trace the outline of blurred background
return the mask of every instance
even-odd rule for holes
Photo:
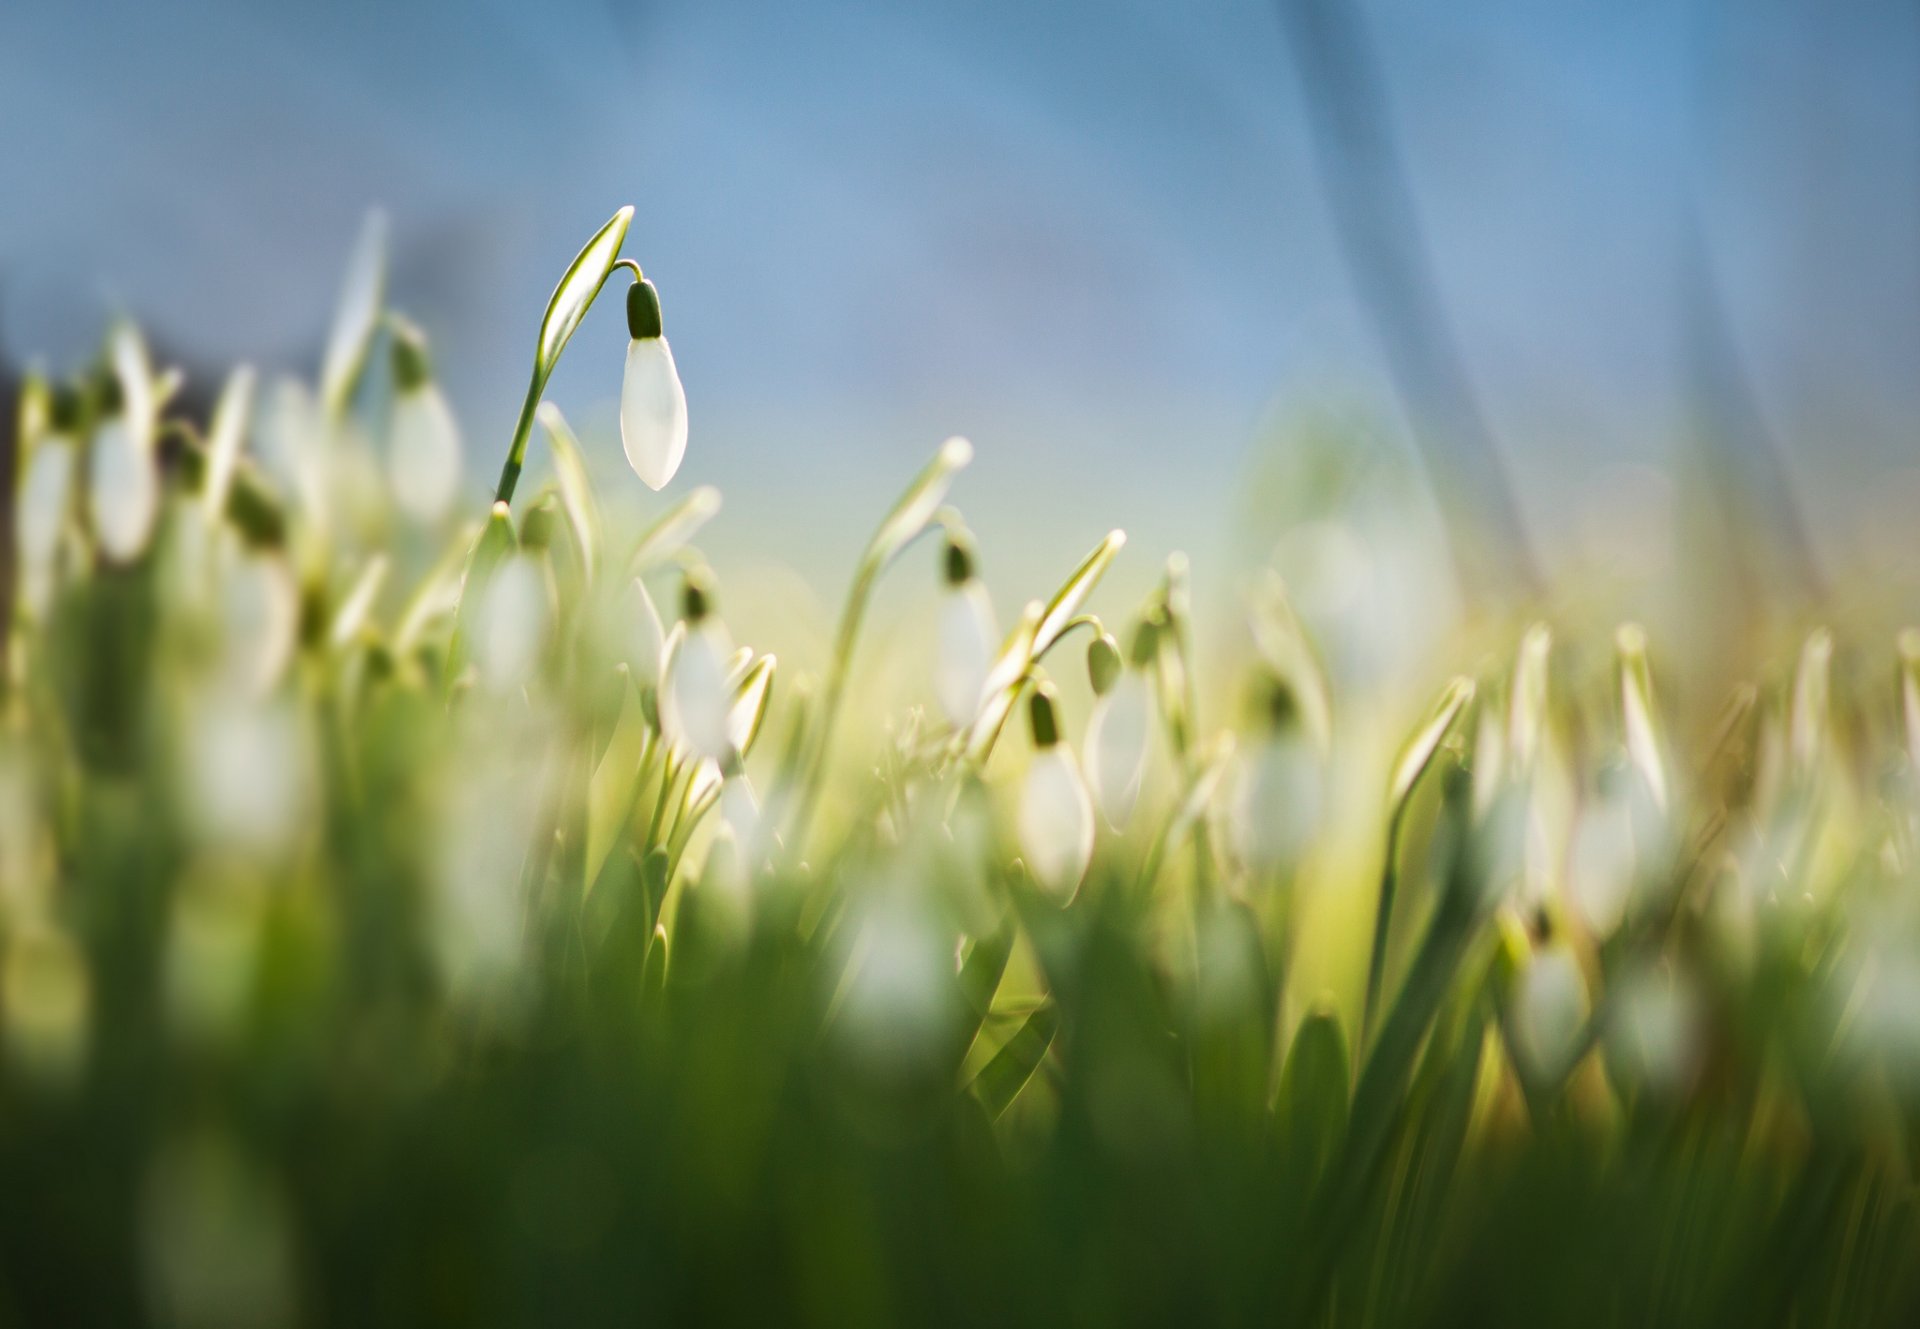
[[[354,234],[372,206],[391,218],[395,301],[428,330],[466,438],[475,504],[496,471],[524,385],[538,313],[569,255],[622,202],[639,205],[627,248],[657,282],[692,408],[692,444],[677,487],[719,484],[729,507],[708,538],[719,559],[779,532],[786,561],[837,596],[869,522],[943,436],[968,434],[980,458],[956,495],[1021,600],[1114,525],[1132,533],[1142,578],[1173,547],[1191,552],[1204,590],[1270,535],[1244,514],[1264,457],[1317,420],[1431,462],[1474,492],[1502,457],[1523,530],[1546,568],[1609,566],[1646,579],[1668,572],[1684,442],[1711,427],[1723,466],[1751,473],[1766,527],[1828,568],[1908,555],[1920,357],[1920,7],[1894,0],[1419,4],[1411,0],[882,4],[519,3],[266,5],[8,5],[0,16],[0,334],[8,361],[64,368],[93,351],[107,315],[125,309],[201,384],[235,359],[311,374]],[[585,328],[549,393],[581,427],[609,487],[645,506],[612,429],[624,335],[611,301]]]

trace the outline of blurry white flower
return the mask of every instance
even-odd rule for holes
[[[1636,867],[1631,814],[1625,798],[1603,794],[1582,807],[1575,823],[1569,853],[1569,884],[1572,900],[1585,922],[1598,937],[1610,936],[1622,920],[1632,893]]]
[[[314,780],[311,749],[298,717],[287,705],[252,703],[224,691],[211,690],[189,712],[183,734],[185,745],[185,794],[194,827],[208,842],[262,854],[284,848],[310,818]]]
[[[657,293],[651,283],[641,279],[629,288],[627,306],[631,338],[623,381],[620,416],[623,445],[629,463],[642,481],[656,491],[672,480],[684,456],[688,434],[687,404],[672,354],[663,334]]]
[[[1104,817],[1115,830],[1124,829],[1132,814],[1142,785],[1154,715],[1155,699],[1153,683],[1145,668],[1137,666],[1126,669],[1112,688],[1096,702],[1085,738],[1087,776]]]
[[[1671,1091],[1683,1087],[1696,1071],[1701,1055],[1701,1013],[1699,1000],[1683,975],[1656,969],[1647,969],[1624,976],[1613,993],[1607,1029],[1611,1068],[1658,1091]]]
[[[462,465],[462,450],[457,426],[443,394],[432,376],[422,341],[416,332],[402,324],[395,333],[392,358],[396,393],[392,412],[388,460],[389,477],[394,498],[402,509],[420,522],[433,523],[446,516],[458,491]]]
[[[665,633],[656,607],[642,580],[636,577],[631,580],[625,593],[622,611],[626,636],[624,655],[633,679],[642,687],[657,686],[660,680],[665,643]]]
[[[1270,680],[1266,733],[1243,755],[1231,807],[1235,849],[1245,866],[1257,872],[1268,872],[1295,862],[1307,846],[1320,822],[1324,786],[1319,755],[1299,719],[1291,689],[1278,680]]]
[[[1031,721],[1036,751],[1025,778],[1017,815],[1018,840],[1027,866],[1037,883],[1064,903],[1074,896],[1091,860],[1095,834],[1093,805],[1070,748],[1059,740],[1056,711],[1050,688],[1038,684],[1031,697]]]
[[[949,538],[945,555],[945,589],[939,609],[934,680],[938,701],[949,722],[958,728],[971,724],[979,713],[989,670],[997,651],[998,633],[992,606],[984,586],[974,574],[972,553],[963,537]]]
[[[948,1024],[955,988],[952,979],[952,938],[906,890],[881,886],[872,889],[863,905],[844,999],[835,1030],[852,1050],[880,1068],[890,1063],[910,1061],[931,1048]]]
[[[137,330],[123,321],[110,334],[109,349],[118,401],[107,419],[96,429],[90,460],[90,505],[97,539],[104,552],[114,561],[128,562],[142,553],[151,537],[159,507],[160,487],[154,452],[158,410],[146,348]]]
[[[66,525],[71,499],[76,448],[69,437],[50,433],[37,442],[20,488],[18,522],[19,553],[25,605],[36,614],[43,610],[50,593],[60,539]]]
[[[491,691],[506,692],[524,685],[532,676],[547,638],[549,611],[546,588],[539,568],[530,557],[515,555],[505,560],[485,586],[478,616],[474,654],[483,680]]]
[[[1515,1050],[1528,1072],[1543,1079],[1556,1079],[1571,1070],[1580,1035],[1590,1008],[1585,981],[1573,953],[1564,945],[1551,945],[1537,952],[1520,976],[1514,995],[1512,1016]]]
[[[90,502],[94,527],[101,549],[116,562],[133,560],[145,549],[153,530],[159,507],[159,479],[149,442],[138,437],[123,412],[105,421],[94,436],[90,465]]]
[[[695,756],[724,763],[733,752],[728,721],[734,693],[729,680],[732,645],[725,628],[710,607],[710,594],[701,575],[689,575],[685,596],[684,632],[664,666],[660,716],[668,737],[684,745]]]

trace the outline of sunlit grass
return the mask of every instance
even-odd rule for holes
[[[620,256],[627,210],[592,239],[555,290],[494,505],[454,503],[478,441],[454,428],[417,329],[384,307],[380,224],[361,238],[317,389],[236,370],[207,422],[188,418],[131,324],[110,328],[100,362],[26,385],[0,761],[0,1316],[41,1323],[690,1317],[844,1323],[1059,1321],[1906,1323],[1920,1307],[1912,1183],[1920,1114],[1920,938],[1914,933],[1920,646],[1809,633],[1793,658],[1757,660],[1714,718],[1666,710],[1661,644],[1630,623],[1592,639],[1520,616],[1476,670],[1432,669],[1424,697],[1349,690],[1275,576],[1252,588],[1240,676],[1202,658],[1183,558],[1133,607],[1098,595],[1126,540],[1111,532],[1000,630],[983,585],[992,565],[959,514],[971,445],[942,443],[864,547],[818,676],[793,676],[769,643],[734,640],[725,585],[696,548],[720,495],[694,489],[638,530],[610,520],[546,380]],[[640,479],[668,485],[692,433],[653,291],[634,270],[623,441]],[[875,692],[861,683],[906,657],[873,609],[882,578],[919,585],[931,672]],[[1340,709],[1359,694],[1409,723],[1396,760],[1349,759],[1381,722]],[[1378,767],[1356,799],[1335,774]]]

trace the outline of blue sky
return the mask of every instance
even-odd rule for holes
[[[794,498],[872,506],[946,433],[968,432],[982,449],[968,501],[987,527],[1027,528],[1048,511],[1063,555],[1114,523],[1204,549],[1263,421],[1323,394],[1386,393],[1383,363],[1352,290],[1312,162],[1299,80],[1272,7],[1256,0],[948,4],[479,4],[9,6],[0,19],[1,329],[16,354],[82,355],[109,309],[127,307],[195,361],[315,362],[341,262],[367,206],[386,207],[395,228],[397,300],[430,331],[483,478],[519,400],[537,312],[571,251],[621,202],[640,205],[628,248],[658,282],[695,419],[687,479],[719,483],[748,514]],[[1913,6],[1888,3],[1373,3],[1366,4],[1439,286],[1535,527],[1549,530],[1601,467],[1662,459],[1687,410],[1678,279],[1689,217],[1698,217],[1753,379],[1819,510],[1841,509],[1885,467],[1910,459],[1920,340],[1920,28]],[[621,336],[612,310],[584,331],[552,395],[587,426],[610,419]],[[833,560],[858,540],[853,529],[820,537]]]

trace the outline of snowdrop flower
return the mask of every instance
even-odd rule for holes
[[[1095,687],[1099,695],[1087,729],[1085,750],[1088,778],[1102,814],[1115,830],[1123,829],[1133,814],[1143,779],[1155,708],[1155,695],[1152,671],[1158,652],[1158,627],[1144,619],[1136,628],[1130,647],[1128,667],[1106,688]]]
[[[94,528],[101,549],[114,561],[127,562],[142,554],[151,537],[159,509],[160,487],[154,452],[157,410],[145,346],[131,325],[121,324],[112,335],[110,349],[113,370],[105,419],[94,435],[90,469],[90,501]]]
[[[507,693],[524,685],[535,673],[550,625],[546,586],[539,566],[528,556],[516,554],[508,558],[495,572],[482,591],[474,653],[484,682],[495,693]]]
[[[1319,822],[1322,800],[1320,760],[1300,719],[1292,689],[1278,678],[1270,680],[1266,704],[1266,733],[1244,760],[1231,813],[1236,850],[1250,869],[1269,872],[1295,861],[1309,842]]]
[[[642,481],[656,491],[667,486],[683,460],[688,434],[687,407],[684,393],[670,349],[663,334],[658,295],[652,283],[641,278],[628,289],[627,312],[631,339],[625,365],[620,414],[623,447],[631,466]]]
[[[61,537],[67,527],[77,446],[71,433],[61,427],[61,416],[56,413],[55,430],[42,436],[35,444],[20,488],[18,520],[19,555],[26,605],[36,613],[44,609],[51,587]],[[78,403],[72,403],[76,416]]]
[[[974,572],[973,552],[966,536],[956,533],[949,536],[944,557],[946,587],[939,610],[934,680],[938,701],[949,722],[957,728],[971,724],[979,713],[999,634],[989,596]]]
[[[724,763],[733,753],[728,720],[734,693],[729,681],[732,646],[724,626],[712,611],[710,581],[705,574],[697,570],[688,573],[683,602],[684,634],[665,663],[662,687],[661,719],[668,736],[700,758]]]
[[[392,366],[395,389],[389,439],[388,468],[392,494],[400,507],[419,522],[436,523],[447,514],[456,496],[462,470],[462,450],[458,430],[448,404],[433,377],[423,338],[413,326],[395,319],[392,349]]]
[[[1054,696],[1049,686],[1038,684],[1029,701],[1032,734],[1036,752],[1027,773],[1018,810],[1017,836],[1027,866],[1039,885],[1065,904],[1074,896],[1089,864],[1095,840],[1094,809],[1070,747],[1060,742]]]
[[[1518,979],[1511,1016],[1514,1048],[1525,1070],[1541,1080],[1555,1080],[1570,1072],[1590,1006],[1585,980],[1571,950],[1564,944],[1547,944],[1532,957]]]
[[[642,580],[637,577],[631,580],[624,598],[623,613],[627,637],[624,655],[634,680],[643,688],[657,686],[660,680],[666,636],[658,611]]]

